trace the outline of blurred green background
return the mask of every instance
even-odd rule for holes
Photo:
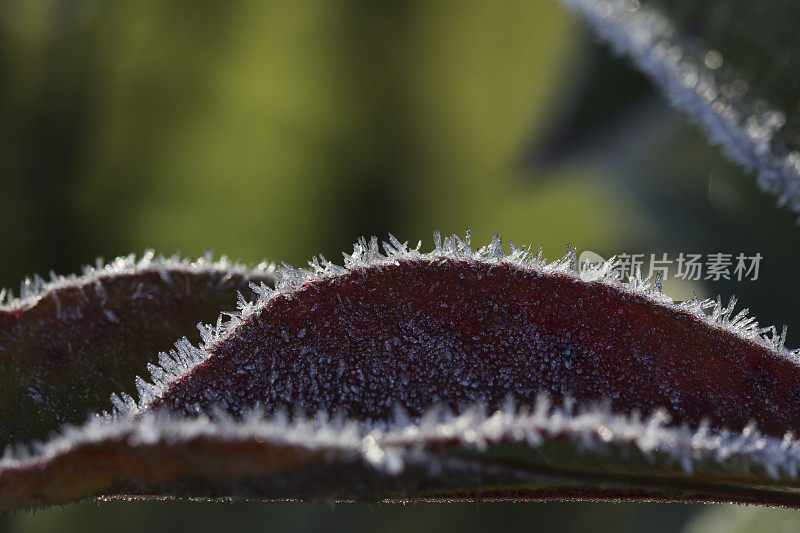
[[[484,244],[495,230],[519,244],[543,244],[548,259],[562,255],[567,242],[608,256],[617,253],[762,253],[759,281],[665,282],[665,291],[677,298],[736,294],[764,323],[800,324],[800,312],[789,305],[800,293],[794,283],[798,253],[795,215],[775,208],[773,199],[757,190],[753,179],[725,160],[686,118],[669,109],[647,80],[597,42],[578,19],[552,0],[360,2],[178,1],[2,0],[0,12],[0,286],[16,287],[26,274],[75,271],[98,256],[109,258],[147,248],[196,256],[207,249],[244,261],[279,260],[301,265],[317,252],[337,261],[360,235],[393,235],[430,246],[432,229],[461,233],[469,226],[476,244]],[[669,531],[710,523],[746,523],[746,512],[759,513],[760,524],[794,524],[792,512],[684,505],[510,504],[328,507],[296,504],[123,503],[91,503],[0,517],[0,528],[15,531],[164,531],[184,527],[206,532],[237,526],[245,529],[344,530],[365,526],[378,530],[503,527],[510,529]]]

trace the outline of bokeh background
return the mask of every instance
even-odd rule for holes
[[[193,256],[209,249],[242,261],[281,260],[299,266],[318,252],[336,260],[361,235],[395,236],[430,247],[432,229],[461,234],[470,227],[476,244],[487,242],[495,230],[519,244],[543,244],[547,258],[561,257],[567,243],[608,256],[617,253],[762,253],[759,281],[665,281],[665,291],[677,298],[736,294],[765,324],[798,324],[796,266],[800,258],[794,214],[776,208],[743,171],[727,162],[687,118],[671,110],[651,83],[597,41],[576,17],[552,0],[486,1],[306,1],[4,0],[0,4],[0,286],[16,288],[25,274],[71,273],[87,262],[151,248]],[[795,512],[725,506],[589,503],[372,506],[279,503],[111,502],[0,515],[0,528],[12,531],[165,531],[185,527],[200,532],[224,529],[312,531],[369,527],[377,531],[493,528],[615,531],[736,530],[757,523],[762,530],[798,527]]]

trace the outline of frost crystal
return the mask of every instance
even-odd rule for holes
[[[203,342],[198,348],[184,339],[149,368],[153,383],[137,378],[138,401],[127,394],[113,395],[114,413],[96,416],[81,427],[67,427],[52,441],[9,449],[0,461],[0,506],[22,506],[101,494],[170,494],[187,490],[193,495],[235,494],[246,497],[355,497],[412,494],[426,487],[441,487],[434,497],[463,497],[485,487],[509,487],[515,498],[589,497],[612,498],[666,497],[657,487],[688,487],[675,498],[791,503],[800,465],[800,442],[790,431],[800,420],[796,394],[800,387],[797,353],[784,348],[785,332],[763,327],[730,304],[695,299],[677,304],[638,274],[626,282],[616,279],[614,258],[589,270],[577,270],[575,249],[551,263],[529,247],[504,249],[498,234],[486,246],[474,249],[470,238],[434,234],[435,249],[427,254],[392,237],[380,249],[376,238],[359,240],[341,268],[318,256],[307,269],[281,268],[275,289],[259,284],[255,303],[240,298],[239,311],[200,329]],[[73,473],[77,467],[105,474],[76,485]],[[41,495],[43,477],[54,491]],[[546,481],[555,466],[560,478]]]
[[[791,151],[775,142],[776,133],[786,124],[785,112],[770,107],[753,95],[747,93],[747,83],[739,78],[732,68],[721,68],[723,59],[720,52],[695,46],[675,28],[669,19],[652,7],[627,0],[561,0],[564,4],[581,14],[598,33],[618,51],[627,55],[663,89],[671,103],[701,125],[713,143],[721,145],[727,156],[758,176],[758,183],[763,189],[778,196],[778,205],[788,205],[794,212],[800,212],[800,152]]]

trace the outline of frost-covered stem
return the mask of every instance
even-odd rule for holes
[[[721,67],[720,53],[692,43],[660,12],[635,0],[560,0],[566,5],[582,15],[595,31],[617,51],[626,55],[662,89],[672,104],[701,126],[712,142],[721,146],[728,157],[757,175],[758,183],[763,189],[777,196],[779,205],[786,205],[795,212],[800,212],[800,153],[778,146],[774,141],[776,134],[786,123],[785,113],[746,91],[748,86],[730,66]]]

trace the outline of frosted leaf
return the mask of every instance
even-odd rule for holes
[[[670,425],[670,417],[660,409],[647,416],[614,413],[608,405],[578,406],[569,400],[558,403],[541,394],[529,409],[508,402],[494,413],[479,405],[456,414],[434,407],[416,421],[401,416],[381,424],[361,423],[321,413],[313,418],[288,417],[281,412],[266,418],[263,410],[250,411],[235,419],[218,412],[210,418],[184,418],[150,411],[135,419],[93,418],[80,427],[68,427],[47,443],[7,452],[0,461],[0,509],[30,507],[97,497],[169,497],[327,500],[396,501],[600,499],[741,502],[798,506],[800,443],[790,433],[781,438],[766,436],[751,425],[741,432],[711,430],[705,423],[696,430]]]
[[[213,262],[208,255],[195,261],[158,257],[150,251],[137,260],[134,256],[121,257],[105,265],[85,268],[81,276],[52,276],[48,283],[37,276],[22,283],[21,298],[0,302],[0,446],[47,437],[65,423],[81,423],[88,413],[106,408],[109,395],[114,391],[136,392],[130,378],[143,371],[148,361],[155,361],[157,354],[183,335],[194,337],[197,323],[216,317],[223,308],[234,308],[237,290],[252,295],[247,287],[250,282],[272,282],[272,267],[249,269],[222,259]]]
[[[792,2],[754,2],[747,0],[734,0],[714,3],[691,0],[668,1],[664,0],[561,0],[565,4],[581,14],[594,29],[619,52],[624,53],[663,90],[671,103],[701,125],[712,143],[721,145],[728,157],[757,175],[758,184],[765,190],[778,196],[778,205],[788,205],[794,212],[800,212],[800,115],[797,104],[797,95],[800,88],[800,56],[796,51],[800,45],[796,24],[800,9]]]
[[[574,248],[563,258],[549,263],[529,253],[505,252],[497,235],[489,245],[473,251],[469,238],[447,237],[429,254],[410,249],[394,239],[381,254],[376,239],[361,240],[346,260],[347,267],[279,270],[277,291],[262,294],[245,314],[209,330],[201,347],[182,342],[152,374],[153,387],[144,387],[135,413],[162,407],[189,416],[215,404],[234,417],[256,406],[311,416],[319,412],[344,415],[355,420],[377,422],[388,419],[398,405],[413,418],[438,404],[454,411],[476,403],[495,410],[510,398],[522,405],[531,405],[542,391],[557,401],[569,396],[580,403],[607,401],[616,413],[648,412],[667,407],[675,424],[696,427],[706,418],[714,428],[742,429],[754,418],[764,433],[778,437],[800,425],[800,369],[797,355],[743,311],[735,313],[735,298],[726,305],[704,301],[674,302],[638,274],[623,284],[607,262],[589,271],[577,271]]]

